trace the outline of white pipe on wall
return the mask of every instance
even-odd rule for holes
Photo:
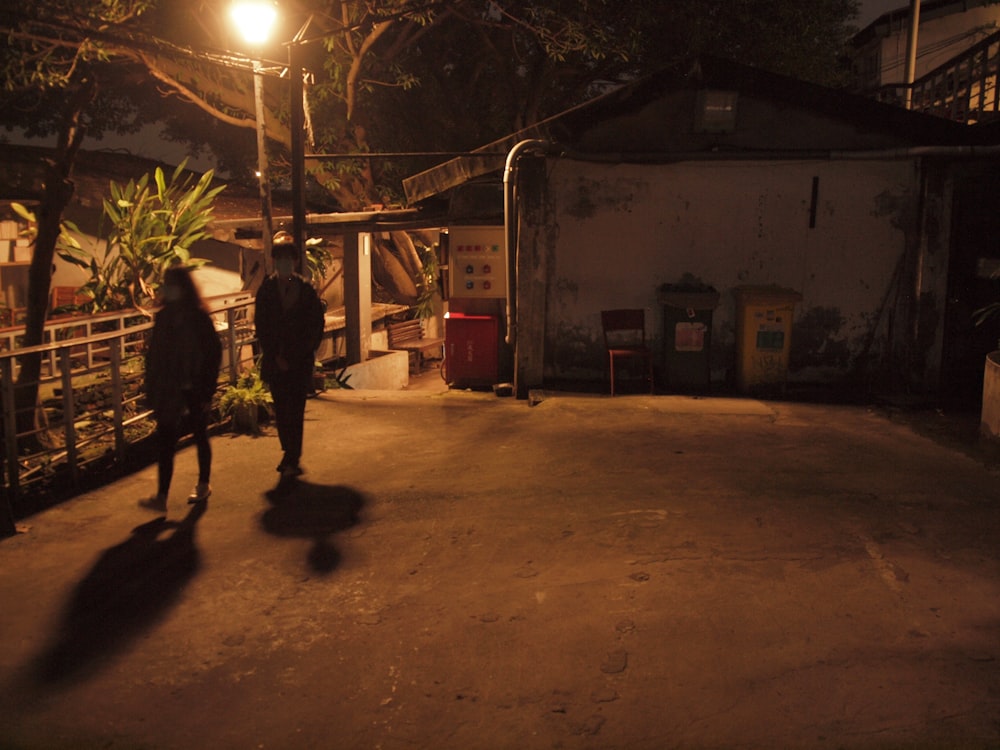
[[[519,158],[526,153],[544,154],[546,148],[550,145],[548,141],[539,139],[526,139],[513,146],[507,156],[503,177],[504,192],[505,266],[507,275],[506,304],[506,331],[505,340],[508,345],[513,345],[516,340],[516,288],[517,276],[516,263],[517,225],[515,193],[516,183],[516,165]]]

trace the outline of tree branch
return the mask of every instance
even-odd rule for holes
[[[227,124],[243,128],[256,129],[256,118],[250,114],[254,108],[245,106],[244,96],[220,86],[214,88],[213,93],[219,94],[233,110],[245,112],[247,116],[234,115],[210,103],[203,95],[180,80],[180,78],[170,72],[161,64],[161,60],[142,52],[141,57],[143,63],[155,78],[168,86],[185,99],[213,117]],[[288,147],[291,143],[290,131],[272,112],[268,118],[265,130],[269,138]]]
[[[353,57],[351,65],[345,82],[345,93],[347,108],[347,120],[352,121],[357,97],[357,86],[363,64],[366,56],[380,37],[391,28],[395,21],[385,21],[375,25],[372,30],[364,39],[361,46]]]

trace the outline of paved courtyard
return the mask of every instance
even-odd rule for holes
[[[275,435],[214,437],[214,495],[202,509],[183,502],[195,476],[194,448],[180,451],[168,515],[162,519],[135,506],[155,485],[153,466],[25,520],[27,532],[0,542],[0,747],[9,748],[986,748],[1000,748],[1000,506],[995,468],[870,409],[725,398],[547,394],[534,405],[482,392],[334,392],[308,402],[304,477],[292,486],[277,485]]]

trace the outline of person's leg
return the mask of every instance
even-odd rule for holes
[[[293,391],[288,394],[287,440],[288,444],[286,454],[292,467],[298,468],[302,453],[304,428],[304,415],[307,398],[306,390],[301,388]]]
[[[288,421],[290,413],[290,404],[287,386],[282,383],[272,383],[271,388],[275,419],[275,424],[278,434],[280,445],[284,455],[279,467],[279,471],[287,464],[289,444],[289,428]]]
[[[176,422],[173,415],[167,416],[158,415],[155,438],[158,450],[158,489],[155,496],[140,500],[140,506],[157,512],[166,512],[167,498],[174,468],[174,454],[178,435]]]
[[[208,416],[206,406],[193,399],[189,404],[192,434],[196,444],[199,474],[198,481],[202,484],[209,484],[211,472],[212,452],[208,432]]]
[[[169,492],[174,466],[175,451],[178,437],[175,421],[172,417],[158,419],[156,429],[159,454],[158,459],[158,494],[165,498]]]

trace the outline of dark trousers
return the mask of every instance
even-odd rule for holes
[[[168,492],[172,478],[176,445],[181,436],[186,433],[185,424],[189,426],[196,443],[199,472],[198,482],[208,483],[210,479],[212,455],[207,428],[207,411],[204,404],[191,393],[185,392],[183,396],[187,412],[183,417],[181,413],[157,416],[157,430],[159,451],[158,470],[158,491],[164,495]]]
[[[304,415],[307,397],[307,391],[301,382],[302,378],[294,378],[295,383],[280,382],[271,384],[271,390],[274,406],[275,418],[280,444],[284,454],[283,465],[297,466],[301,458],[303,441]]]

